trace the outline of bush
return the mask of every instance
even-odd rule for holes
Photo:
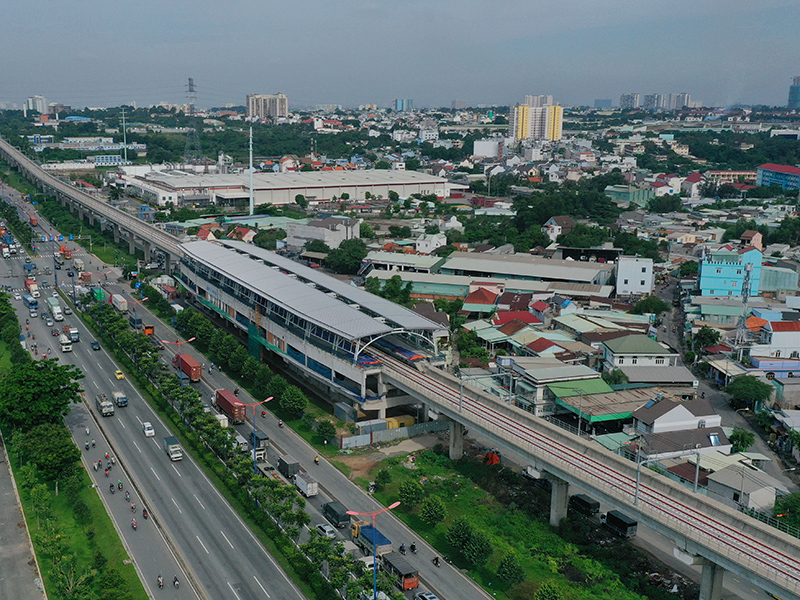
[[[434,495],[424,500],[420,511],[420,518],[431,526],[434,526],[443,521],[446,516],[446,508],[444,503],[440,496]]]
[[[421,502],[424,496],[424,490],[418,482],[411,480],[406,480],[399,485],[398,494],[401,502],[409,508],[414,506]]]

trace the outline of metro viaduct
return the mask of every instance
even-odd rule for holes
[[[152,249],[160,250],[165,256],[165,269],[170,272],[172,265],[178,261],[181,255],[178,238],[171,235],[62,181],[41,169],[38,165],[4,139],[0,138],[0,156],[31,181],[45,193],[53,197],[84,221],[92,225],[98,220],[102,230],[112,229],[115,242],[125,239],[129,244],[129,253],[134,254],[137,248],[143,250],[145,262],[151,262]]]

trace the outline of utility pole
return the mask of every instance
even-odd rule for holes
[[[249,131],[249,216],[254,216],[254,192],[253,188],[254,182],[253,153],[253,143],[252,126],[250,126]]]
[[[127,162],[127,152],[126,129],[126,124],[125,111],[124,107],[121,109],[122,113],[121,118],[122,122],[123,134],[123,145],[124,161]]]

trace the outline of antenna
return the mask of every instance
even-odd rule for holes
[[[749,330],[746,323],[747,319],[748,304],[750,293],[752,272],[754,267],[752,263],[748,263],[744,265],[744,276],[742,286],[742,311],[736,331],[735,342],[736,347],[739,348],[743,346],[747,343],[748,339]]]
[[[188,106],[188,116],[191,121],[191,125],[187,131],[187,136],[184,157],[184,162],[191,164],[197,164],[203,157],[197,130],[196,123],[195,105],[196,99],[196,88],[193,78],[189,78],[187,92]]]

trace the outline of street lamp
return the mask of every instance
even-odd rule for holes
[[[373,590],[373,600],[377,600],[377,588],[376,539],[377,530],[376,527],[376,519],[377,515],[395,508],[402,503],[398,501],[389,506],[377,511],[371,512],[363,512],[347,511],[347,514],[354,516],[368,516],[372,518],[373,530],[372,528],[373,546],[373,580],[374,585]]]
[[[578,392],[580,396],[580,401],[577,421],[578,435],[580,437],[582,437],[582,431],[581,427],[582,423],[582,407],[584,395],[584,390],[580,388],[573,388],[572,391],[574,392]]]
[[[149,297],[145,297],[140,300],[136,301],[131,301],[133,302],[134,324],[135,324],[136,338],[138,338],[139,326],[139,325],[136,312],[136,305],[145,301],[149,299]]]
[[[262,401],[250,404],[242,403],[246,406],[253,408],[253,432],[252,436],[253,448],[254,474],[257,474],[256,445],[256,413],[255,411],[256,407],[268,402],[274,398],[271,395],[270,397]]]
[[[194,341],[197,338],[193,337],[191,339],[183,341],[175,340],[177,341],[173,342],[166,340],[162,340],[163,343],[170,344],[174,344],[178,346],[178,352],[176,356],[178,362],[178,366],[180,377],[181,388],[183,388],[183,370],[181,367],[181,346],[186,343]]]

